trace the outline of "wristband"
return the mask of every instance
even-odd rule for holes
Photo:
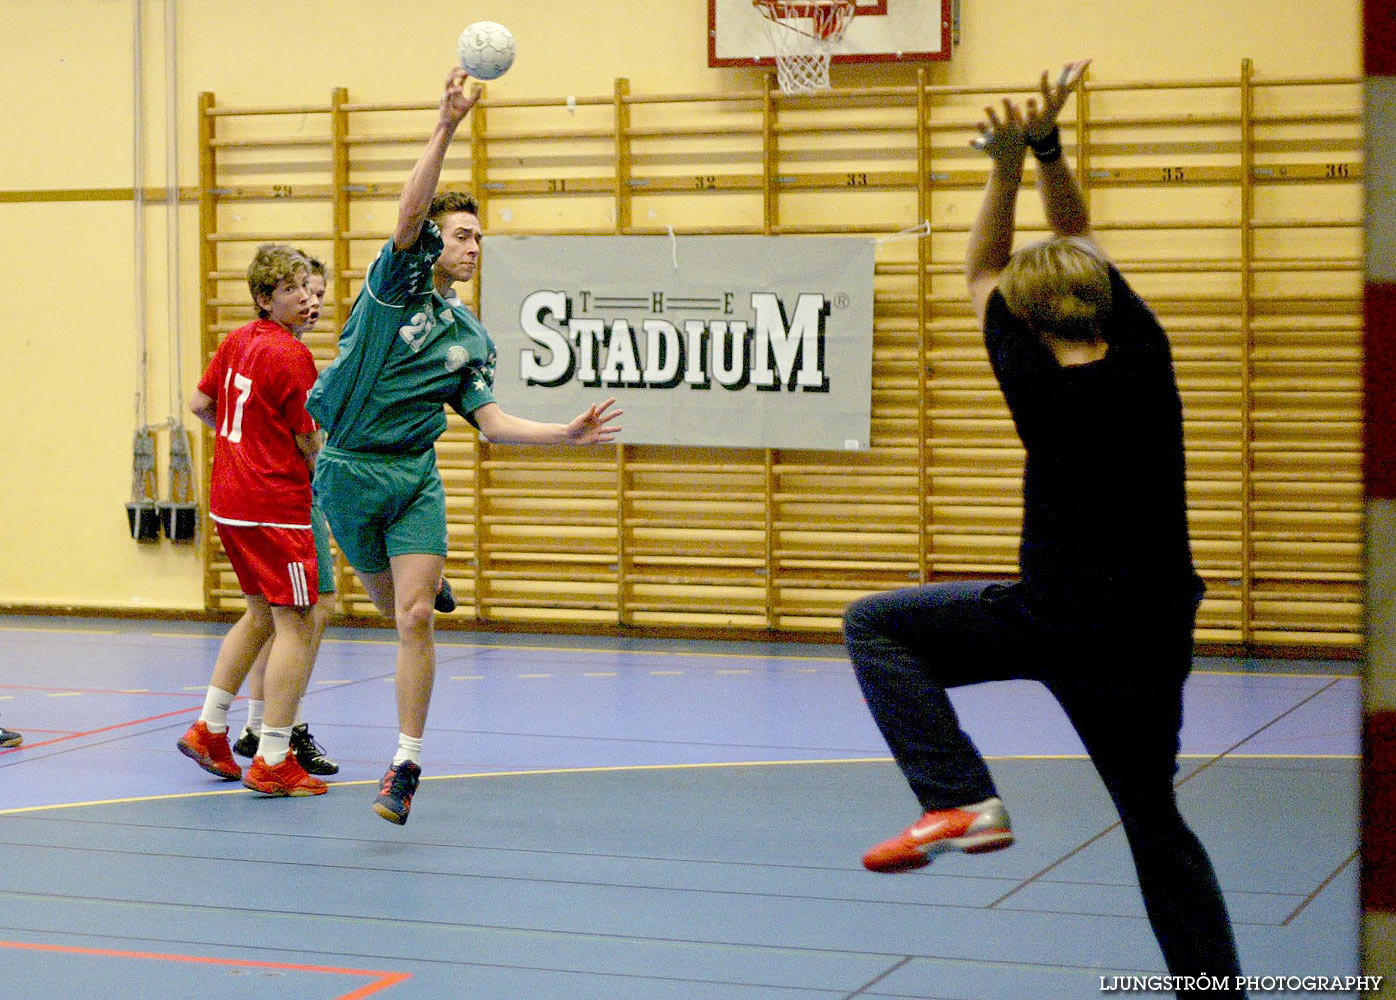
[[[1050,133],[1040,140],[1027,140],[1027,144],[1039,163],[1047,163],[1059,160],[1064,153],[1061,146],[1059,129],[1055,124]]]

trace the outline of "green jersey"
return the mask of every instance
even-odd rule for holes
[[[446,429],[445,404],[470,420],[473,411],[491,401],[497,355],[488,333],[452,291],[445,297],[433,290],[432,268],[444,245],[437,225],[427,220],[414,246],[398,251],[390,240],[373,262],[340,337],[338,358],[321,373],[307,399],[307,409],[327,431],[329,446],[352,452],[414,454],[428,450]]]

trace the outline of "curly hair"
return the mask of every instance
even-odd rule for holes
[[[299,251],[286,244],[269,243],[260,245],[247,271],[247,278],[254,305],[257,309],[259,317],[265,318],[270,314],[260,306],[259,298],[271,297],[282,280],[295,280],[299,274],[302,278],[310,273],[308,261]]]

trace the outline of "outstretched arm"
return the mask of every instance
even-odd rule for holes
[[[611,398],[598,405],[591,406],[567,424],[544,423],[510,415],[493,402],[484,405],[473,411],[471,415],[480,431],[493,443],[508,444],[566,444],[585,445],[611,442],[622,428],[610,422],[623,414],[622,410],[614,409],[615,399]]]
[[[405,183],[399,202],[399,215],[394,234],[394,246],[401,251],[413,246],[419,236],[437,187],[447,150],[458,126],[479,99],[481,92],[480,84],[473,84],[468,95],[465,91],[466,71],[456,66],[447,75],[438,121],[424,150]]]
[[[1016,201],[1021,183],[1026,145],[1023,115],[1012,101],[1004,99],[1002,121],[991,106],[985,109],[988,120],[977,123],[980,135],[970,143],[985,152],[991,159],[992,163],[981,206],[970,230],[966,256],[966,275],[970,296],[976,315],[982,324],[989,296],[1010,258],[1015,226]]]
[[[1074,173],[1060,152],[1060,147],[1057,119],[1071,91],[1081,79],[1091,60],[1081,60],[1064,65],[1055,83],[1050,83],[1047,71],[1043,71],[1040,81],[1041,106],[1035,98],[1027,100],[1024,118],[1024,130],[1027,142],[1037,153],[1037,185],[1048,224],[1056,235],[1091,238],[1088,209],[1084,195]]]

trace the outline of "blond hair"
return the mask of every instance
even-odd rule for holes
[[[1050,335],[1067,341],[1090,342],[1099,339],[1101,324],[1112,304],[1111,281],[1106,260],[1092,243],[1080,237],[1055,237],[1026,246],[1014,253],[998,281],[998,286],[1010,311],[1040,335]]]
[[[260,318],[265,318],[270,314],[260,306],[259,298],[272,296],[281,281],[289,279],[295,281],[298,275],[308,275],[309,270],[306,258],[290,245],[269,243],[260,245],[247,271],[248,286]]]

